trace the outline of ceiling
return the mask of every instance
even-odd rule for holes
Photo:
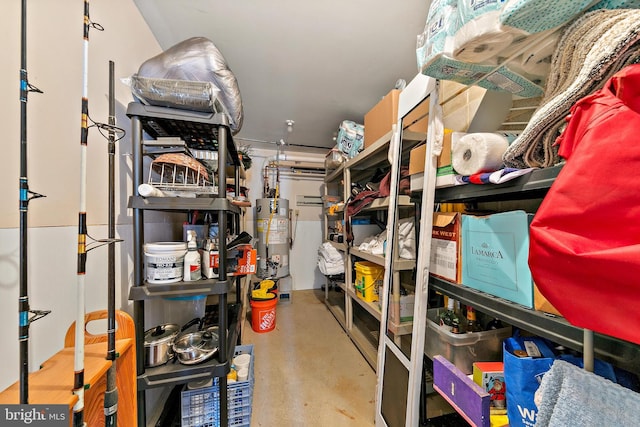
[[[204,36],[211,40],[221,52],[237,79],[243,101],[244,123],[236,138],[238,145],[261,146],[283,141],[293,150],[314,147],[325,151],[335,145],[334,137],[342,120],[350,120],[363,124],[363,115],[403,78],[408,82],[417,74],[415,54],[416,35],[423,30],[430,1],[420,0],[326,0],[313,2],[296,0],[134,0],[163,50],[191,37]],[[295,121],[290,133],[287,129],[286,120]]]

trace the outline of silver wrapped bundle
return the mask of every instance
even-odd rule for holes
[[[168,106],[167,102],[173,102],[179,108],[192,109],[200,111],[216,111],[215,99],[204,100],[202,96],[215,95],[214,90],[209,91],[205,86],[184,86],[173,84],[170,81],[202,82],[212,84],[214,89],[218,89],[217,97],[229,116],[231,131],[235,134],[241,129],[243,118],[242,100],[237,82],[233,73],[229,68],[222,54],[211,41],[203,37],[194,37],[181,42],[171,47],[160,54],[145,61],[140,67],[136,76],[132,81],[132,89],[145,78],[150,79],[146,82],[154,85],[151,92],[153,99],[143,98],[149,103]],[[157,79],[164,79],[170,82],[163,82]],[[185,92],[179,93],[182,87]],[[159,104],[155,102],[165,102],[165,104]],[[206,106],[207,110],[202,109]]]
[[[186,109],[205,112],[224,113],[228,114],[218,98],[221,91],[210,82],[204,82],[143,77],[136,75],[131,76],[131,90],[134,96],[144,103],[150,105]]]

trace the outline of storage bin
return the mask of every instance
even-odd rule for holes
[[[365,301],[370,302],[378,301],[378,289],[383,285],[384,268],[374,263],[367,261],[355,262],[356,278],[354,283],[356,295]]]
[[[432,359],[437,355],[441,355],[451,362],[467,376],[473,373],[473,362],[480,361],[502,361],[502,341],[511,335],[512,331],[510,326],[498,329],[472,333],[454,334],[440,327],[438,323],[439,314],[444,308],[428,309],[427,316],[427,333],[425,341],[425,354]],[[484,325],[484,316],[477,312],[478,320]]]
[[[214,378],[213,386],[190,390],[185,386],[181,394],[181,427],[216,427],[220,425],[219,389],[218,378]],[[228,409],[228,426],[249,426],[251,421],[252,403],[252,395],[254,383],[254,362],[253,345],[236,346],[234,357],[241,354],[250,354],[249,373],[247,380],[227,383]]]

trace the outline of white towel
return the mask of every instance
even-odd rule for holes
[[[323,275],[335,275],[344,273],[344,262],[342,254],[328,242],[324,242],[318,249],[318,267]]]
[[[638,415],[640,411],[640,395],[609,380],[560,360],[556,360],[549,371],[544,374],[534,400],[539,409],[536,421],[536,427],[558,427],[573,426],[596,427],[605,426],[628,427],[636,427],[638,423]]]
[[[342,255],[332,244],[328,242],[324,242],[318,250],[319,254],[324,259],[329,262],[334,261],[342,261]]]
[[[384,255],[385,244],[386,240],[386,232],[387,234],[386,227],[383,231],[376,235],[367,237],[358,247],[358,249],[364,252],[368,252],[377,255]]]
[[[416,259],[416,248],[415,225],[414,218],[403,218],[398,221],[398,235],[399,257],[405,259]]]

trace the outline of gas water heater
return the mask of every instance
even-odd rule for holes
[[[261,278],[281,278],[289,275],[289,253],[291,237],[290,234],[289,201],[281,198],[264,198],[256,200],[256,216],[257,248],[258,264],[257,275]]]

